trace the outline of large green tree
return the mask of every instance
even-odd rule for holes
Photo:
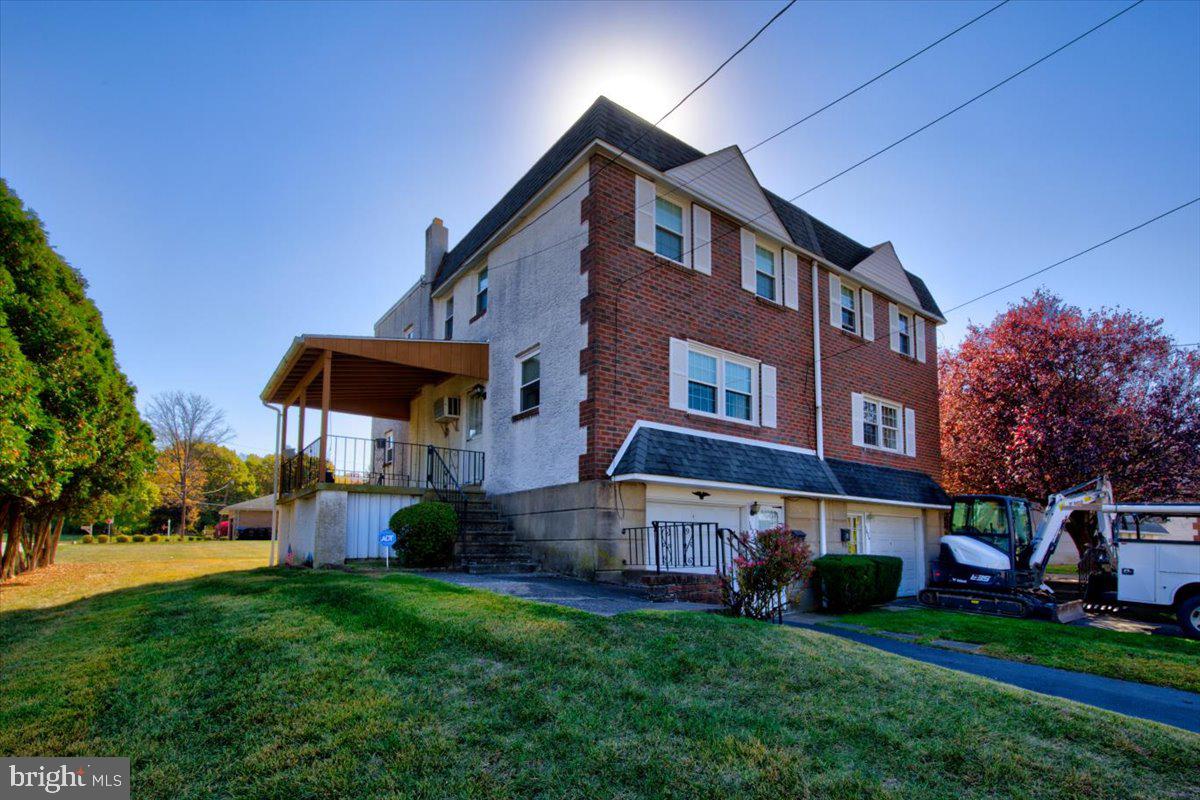
[[[51,248],[39,218],[0,180],[0,359],[0,507],[0,528],[5,536],[0,575],[4,576],[52,562],[63,518],[104,496],[122,494],[144,474],[153,455],[150,431],[136,410],[133,387],[121,371],[98,309],[86,294],[86,281]]]

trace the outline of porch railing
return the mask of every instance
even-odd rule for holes
[[[632,567],[652,568],[657,572],[685,570],[692,571],[711,571],[716,574],[725,574],[738,545],[735,534],[731,530],[719,528],[715,522],[655,522],[650,526],[626,528],[622,531],[627,543],[626,565]]]
[[[445,482],[445,472],[449,471],[460,487],[482,484],[485,472],[485,456],[483,452],[442,447],[426,444],[342,436],[326,436],[326,459],[321,463],[319,437],[305,447],[301,452],[286,459],[280,464],[280,492],[287,496],[322,483],[382,486],[404,488],[422,488],[433,485],[435,480]]]

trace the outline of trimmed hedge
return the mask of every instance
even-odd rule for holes
[[[419,567],[438,567],[449,566],[453,559],[454,545],[458,530],[457,517],[453,507],[448,503],[434,502],[420,502],[398,510],[389,520],[389,528],[398,535],[394,548],[403,565]]]
[[[124,534],[118,534],[114,536],[114,541],[118,543],[129,543],[131,540],[131,536]]]
[[[132,541],[136,543],[145,542],[147,537],[143,534],[132,534]]]
[[[90,544],[94,542],[94,538],[91,534],[85,534],[79,538],[79,542],[83,544]]]
[[[160,535],[156,533],[148,535],[148,541],[152,542],[156,542],[160,541]]]
[[[104,534],[100,534],[95,536],[95,541],[98,543],[108,543],[109,539],[108,535]]]
[[[901,577],[902,561],[899,557],[866,555],[825,555],[814,561],[814,575],[812,583],[818,607],[833,613],[846,613],[889,602],[896,598]]]

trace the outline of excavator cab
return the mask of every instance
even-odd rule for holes
[[[953,498],[948,532],[952,535],[969,537],[987,545],[1008,558],[1010,567],[1018,571],[1028,571],[1030,556],[1033,550],[1033,522],[1034,510],[1027,499],[996,495],[960,495]]]

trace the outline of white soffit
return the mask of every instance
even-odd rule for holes
[[[871,280],[892,292],[894,296],[903,299],[915,310],[921,310],[921,305],[890,240],[873,247],[874,253],[853,268],[851,276],[861,276]]]
[[[686,191],[712,202],[719,208],[723,207],[747,221],[752,220],[754,224],[771,233],[784,242],[792,241],[764,194],[748,163],[737,146],[734,145],[669,170],[666,174],[681,185],[686,184]]]

